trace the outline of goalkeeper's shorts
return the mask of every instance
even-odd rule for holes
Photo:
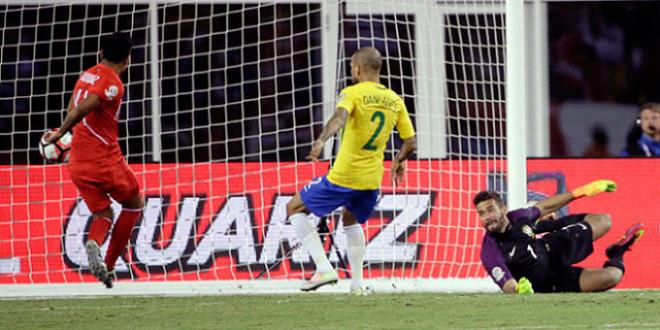
[[[539,290],[539,292],[581,292],[580,281],[579,281],[583,268],[572,266],[587,258],[593,251],[593,231],[590,224],[584,220],[587,214],[577,214],[567,216],[573,218],[573,224],[546,235],[542,238],[549,249],[550,267],[552,280],[548,291]]]
[[[542,238],[547,245],[551,265],[564,266],[570,266],[580,262],[587,258],[593,251],[593,231],[590,224],[584,220],[587,214],[575,214],[567,216],[573,224],[547,234]]]
[[[69,172],[72,180],[89,209],[92,213],[96,213],[106,208],[111,205],[110,197],[120,203],[127,201],[135,197],[139,192],[139,186],[136,177],[123,158],[116,159],[100,159],[91,161],[69,162]]]
[[[357,219],[359,223],[364,223],[370,216],[379,199],[380,193],[379,189],[369,190],[357,190],[336,185],[327,180],[326,175],[313,180],[301,190],[301,198],[308,210],[318,217],[324,216],[335,210],[339,207],[343,206],[353,214]]]

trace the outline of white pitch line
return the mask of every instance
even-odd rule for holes
[[[573,329],[577,329],[598,327],[609,328],[660,328],[660,323],[635,323],[623,322],[625,323],[601,324],[602,325],[596,324],[570,325],[528,325],[522,326],[500,327],[494,327],[474,328],[477,329],[499,329],[504,330],[527,329],[564,329],[568,328]]]
[[[27,312],[56,312],[61,311],[84,310],[95,310],[118,309],[131,309],[136,308],[143,307],[143,305],[130,304],[113,304],[115,305],[91,306],[67,307],[43,307],[37,308],[15,309],[8,309],[0,310],[0,314],[4,313]],[[193,304],[196,306],[208,306],[225,305],[230,303],[227,301],[223,301],[219,302],[203,302]],[[182,304],[157,304],[158,307],[166,307],[180,308]],[[233,301],[232,304],[236,304]]]

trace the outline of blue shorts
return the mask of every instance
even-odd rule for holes
[[[301,198],[308,210],[318,217],[324,216],[343,206],[353,214],[361,224],[365,222],[371,214],[379,199],[380,194],[379,189],[371,190],[357,190],[336,185],[328,181],[325,175],[313,180],[301,190]]]

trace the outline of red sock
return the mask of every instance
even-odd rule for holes
[[[117,258],[123,253],[130,238],[133,227],[140,216],[142,211],[141,209],[123,209],[119,216],[112,232],[108,249],[105,258],[105,262],[109,271],[113,271]]]
[[[107,234],[112,224],[112,220],[106,217],[95,217],[92,221],[89,229],[88,236],[88,240],[91,239],[97,242],[100,247],[104,242]]]

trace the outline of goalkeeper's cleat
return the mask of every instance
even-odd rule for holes
[[[372,288],[369,286],[362,286],[364,287],[359,287],[355,289],[351,290],[350,295],[355,296],[365,296],[370,295],[374,292]]]
[[[613,244],[609,246],[606,250],[606,256],[611,259],[613,257],[621,256],[624,252],[629,250],[632,246],[644,233],[644,227],[643,223],[636,223],[627,229],[625,233],[620,240]]]
[[[88,259],[89,267],[91,273],[109,289],[113,287],[112,279],[109,273],[108,273],[106,265],[101,257],[100,249],[96,241],[92,240],[88,240],[85,244],[85,248]]]
[[[338,281],[338,276],[336,270],[331,271],[322,273],[315,273],[312,278],[301,285],[300,289],[306,292],[315,290],[322,286],[329,284],[336,284]]]

